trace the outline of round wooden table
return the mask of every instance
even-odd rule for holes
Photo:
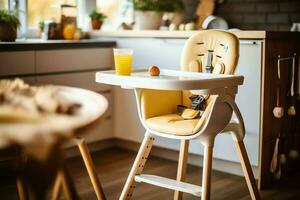
[[[45,199],[48,190],[53,184],[58,173],[62,174],[65,181],[69,187],[70,194],[69,198],[76,199],[78,198],[77,194],[71,179],[65,167],[61,144],[65,141],[75,136],[92,125],[95,121],[99,122],[99,120],[106,110],[108,106],[107,100],[101,95],[91,91],[83,89],[70,87],[56,86],[59,90],[59,95],[70,101],[82,105],[76,111],[75,115],[51,115],[43,117],[37,122],[0,122],[0,149],[12,147],[17,147],[21,153],[20,159],[16,163],[16,172],[18,180],[18,190],[23,189],[24,184],[31,192],[30,197],[34,199]]]

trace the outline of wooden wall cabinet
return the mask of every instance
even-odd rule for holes
[[[273,113],[273,109],[276,105],[276,89],[278,81],[277,80],[277,59],[279,55],[283,58],[294,56],[294,52],[296,55],[295,75],[299,73],[300,59],[300,34],[296,32],[267,32],[265,43],[263,47],[264,51],[263,58],[262,73],[261,80],[262,78],[261,109],[260,116],[262,123],[261,123],[260,146],[260,171],[259,188],[266,188],[280,181],[274,179],[269,169],[276,139],[280,133],[285,135],[285,152],[284,152],[288,159],[288,165],[290,165],[291,161],[288,157],[288,152],[292,146],[294,138],[290,136],[293,134],[293,123],[298,123],[300,119],[299,110],[300,102],[296,103],[297,113],[295,117],[288,116],[287,111],[291,102],[288,96],[291,84],[291,77],[292,63],[291,61],[285,62],[281,62],[281,76],[280,87],[281,93],[280,97],[281,105],[284,109],[284,117],[279,119],[274,117]],[[295,76],[295,98],[299,97],[298,91],[300,86],[298,80],[299,76]],[[294,175],[289,170],[290,166],[285,171],[281,171],[284,179]],[[298,158],[298,171],[300,166],[300,161]]]

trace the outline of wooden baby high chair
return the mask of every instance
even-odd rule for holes
[[[257,188],[243,141],[245,130],[242,116],[235,102],[235,95],[237,92],[237,86],[231,87],[218,88],[214,91],[197,90],[189,91],[174,91],[143,89],[135,89],[139,114],[143,125],[146,129],[146,133],[123,190],[120,199],[130,199],[136,186],[136,182],[142,182],[174,190],[176,191],[174,199],[182,199],[182,191],[201,197],[206,200],[210,199],[212,159],[214,140],[219,133],[226,132],[231,133],[237,150],[250,194],[252,199],[260,199],[259,193]],[[237,65],[239,56],[239,39],[233,34],[228,32],[216,30],[202,31],[189,38],[185,44],[181,59],[181,68],[183,71],[216,73],[221,74],[234,74]],[[178,169],[177,180],[151,175],[142,174],[142,172],[154,141],[154,136],[158,136],[173,139],[181,140],[181,146]],[[204,147],[204,157],[202,181],[202,187],[188,183],[182,182],[185,172],[188,150],[189,140],[200,140]],[[206,101],[205,109],[201,117],[193,119],[183,119],[176,109],[178,105],[190,106],[191,102],[189,97],[193,94],[204,95]],[[231,121],[233,111],[237,117]]]

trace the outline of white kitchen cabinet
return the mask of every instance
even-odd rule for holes
[[[246,131],[245,143],[251,164],[258,167],[259,132],[260,122],[259,112],[260,113],[261,57],[262,59],[262,42],[259,40],[241,40],[240,49],[240,56],[237,73],[245,76],[245,82],[243,86],[239,88],[239,92],[236,98],[245,121]],[[183,46],[186,40],[184,39],[173,39],[145,38],[140,39],[134,38],[118,38],[117,43],[119,48],[132,48],[134,51],[134,57],[133,68],[144,68],[155,64],[161,68],[165,68],[179,70],[181,53]],[[144,130],[138,118],[137,108],[134,94],[132,90],[126,90],[116,87],[115,90],[114,114],[115,118],[115,136],[122,139],[140,142],[143,137]],[[218,158],[224,160],[238,162],[238,158],[235,151],[233,142],[230,135],[223,134],[216,137],[216,144],[214,150],[214,158]],[[158,138],[155,142],[156,146],[177,150],[179,149],[179,141],[161,138]],[[190,153],[199,154],[203,155],[203,146],[197,141],[192,141],[189,149]]]
[[[239,107],[244,119],[246,131],[246,135],[244,140],[249,158],[252,165],[258,166],[259,145],[260,121],[260,106],[261,70],[262,48],[262,41],[241,41],[240,50],[240,57],[236,73],[245,76],[244,83],[239,89],[238,94],[236,97],[236,101]],[[218,158],[233,161],[240,162],[236,155],[236,151],[234,148],[233,142],[230,135],[224,136],[222,135],[218,137],[217,136],[214,151],[214,156]]]

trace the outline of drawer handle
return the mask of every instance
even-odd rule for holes
[[[240,43],[240,44],[247,45],[256,45],[259,44],[255,41],[245,41],[241,40]]]

